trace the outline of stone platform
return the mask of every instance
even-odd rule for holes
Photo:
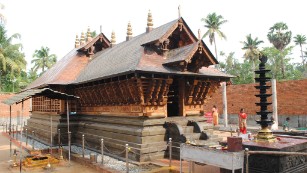
[[[249,156],[249,173],[307,173],[307,156],[289,155],[271,155],[253,154]],[[247,148],[251,151],[271,151],[294,152],[307,152],[307,140],[303,139],[287,138],[283,138],[281,136],[277,142],[266,142],[244,141],[242,147]]]

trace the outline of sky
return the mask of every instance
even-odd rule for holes
[[[192,31],[196,36],[199,28],[203,35],[207,30],[200,18],[204,18],[210,13],[215,12],[229,21],[220,27],[225,34],[228,40],[222,40],[217,37],[217,49],[226,53],[235,52],[235,58],[243,60],[244,51],[240,42],[245,40],[247,35],[251,33],[253,38],[257,37],[265,42],[259,46],[261,47],[271,46],[266,36],[271,26],[278,22],[285,22],[291,31],[293,36],[300,34],[307,35],[307,24],[304,20],[306,7],[301,2],[305,2],[301,0],[292,1],[280,0],[177,0],[82,0],[0,0],[0,1],[6,7],[0,12],[5,15],[7,21],[6,26],[9,35],[16,33],[21,34],[21,41],[28,65],[27,69],[31,68],[30,61],[35,50],[39,49],[43,46],[50,47],[50,54],[56,54],[59,59],[66,55],[74,46],[76,34],[80,35],[82,31],[86,32],[88,27],[99,32],[102,25],[102,31],[110,40],[111,32],[115,31],[117,44],[124,41],[126,36],[128,22],[131,22],[133,34],[135,36],[144,33],[146,28],[148,11],[151,10],[153,18],[154,27],[160,26],[168,22],[178,18],[178,6],[182,7],[180,13]],[[293,58],[292,62],[300,62],[300,50],[297,45],[293,51]],[[214,45],[210,45],[208,38],[204,38],[205,43],[214,54]]]

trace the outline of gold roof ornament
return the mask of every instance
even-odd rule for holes
[[[116,32],[112,31],[111,36],[111,47],[113,47],[116,43],[116,38],[115,33]]]
[[[146,31],[147,33],[151,31],[153,27],[153,21],[151,12],[149,9],[147,21],[147,26]]]
[[[179,4],[178,9],[178,18],[181,18],[181,8]]]
[[[91,34],[90,27],[88,25],[87,34],[87,42],[88,42],[92,40],[92,35]]]
[[[75,44],[75,48],[78,48],[80,45],[80,41],[78,37],[78,34],[76,34]]]
[[[198,29],[198,40],[201,40],[201,31],[202,30]]]
[[[83,32],[81,33],[80,44],[83,45],[85,44],[85,33]]]
[[[130,40],[132,37],[132,33],[133,35],[132,30],[132,29],[130,21],[128,23],[127,30],[127,34],[126,41]]]

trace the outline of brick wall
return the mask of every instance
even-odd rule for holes
[[[0,93],[0,116],[1,118],[5,118],[9,117],[10,113],[10,109],[9,108],[10,106],[3,103],[1,102],[4,100],[13,96],[15,95],[13,94],[7,94]],[[17,104],[16,106],[16,104],[12,105],[12,117],[16,117],[16,116],[21,114],[21,103]],[[26,100],[24,103],[24,117],[29,117],[30,113],[30,100]]]
[[[295,80],[289,81],[277,82],[277,93],[278,115],[294,116],[297,115],[307,115],[307,79],[303,80]],[[228,114],[237,114],[241,108],[245,108],[246,112],[253,115],[260,110],[260,107],[255,105],[255,103],[260,101],[260,98],[255,97],[255,93],[256,94],[260,92],[253,87],[260,84],[245,84],[243,85],[233,85],[227,86],[227,98]],[[221,115],[223,111],[222,96],[222,88],[221,86],[215,94],[214,94],[212,98],[204,107],[205,112],[210,112],[213,105],[215,105],[219,108],[219,112]],[[272,107],[270,106],[267,108],[272,111]],[[271,93],[271,90],[268,90],[268,93]],[[271,102],[271,96],[268,100]]]

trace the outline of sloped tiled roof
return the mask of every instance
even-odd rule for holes
[[[74,49],[70,52],[60,60],[52,67],[48,70],[41,76],[29,85],[26,89],[37,88],[43,87],[50,84],[67,84],[71,83],[76,80],[77,77],[83,68],[87,65],[88,61],[88,57],[86,57],[86,55],[81,53],[76,50],[78,49]]]
[[[189,45],[175,49],[169,51],[167,59],[164,63],[165,64],[177,62],[185,60],[191,53],[193,49],[197,48],[198,42],[194,42],[196,43],[193,43]]]
[[[113,47],[105,50],[98,54],[100,55],[95,57],[82,72],[76,81],[76,83],[81,83],[83,82],[97,80],[103,78],[107,78],[112,76],[130,72],[135,71],[138,64],[144,53],[144,49],[143,44],[157,40],[160,38],[176,24],[177,24],[178,19],[154,29],[148,33],[144,33],[133,38],[128,41],[125,41],[116,45]]]
[[[63,84],[61,85],[84,83],[117,76],[130,73],[137,72],[162,73],[167,74],[190,75],[194,75],[229,78],[233,76],[208,68],[204,68],[200,69],[199,73],[187,72],[189,71],[182,72],[164,65],[162,64],[173,62],[181,61],[186,59],[193,50],[197,48],[197,42],[169,51],[167,58],[152,51],[145,50],[145,45],[166,39],[178,26],[178,21],[182,20],[185,24],[184,20],[181,18],[172,21],[154,29],[148,33],[144,33],[140,35],[133,37],[129,41],[125,41],[114,46],[112,48],[108,48],[96,53],[90,60],[82,51],[77,51],[81,48],[74,49],[47,71],[39,78],[27,87],[27,89],[42,87],[51,84]],[[206,56],[210,56],[211,62],[217,63],[217,61],[204,43],[202,42],[206,52]],[[187,26],[188,31],[190,31],[189,27]],[[193,33],[191,33],[195,41]]]

